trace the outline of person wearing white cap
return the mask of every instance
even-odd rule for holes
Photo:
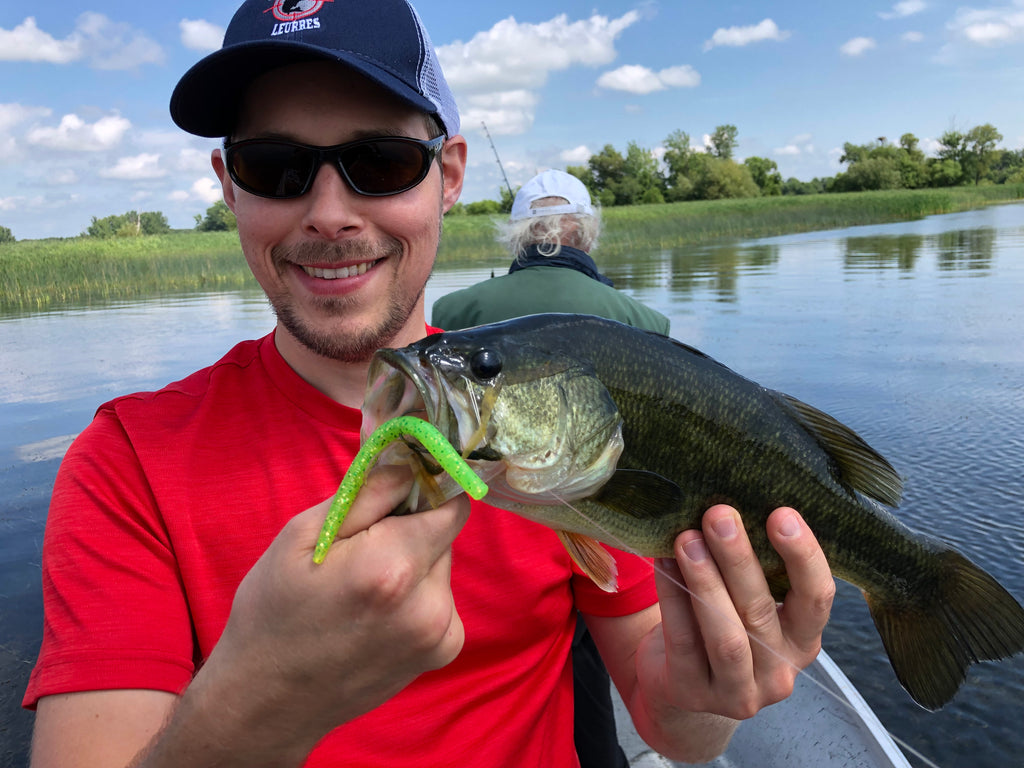
[[[583,182],[562,170],[547,169],[526,182],[515,195],[509,218],[499,229],[498,239],[513,257],[509,273],[448,294],[434,302],[431,324],[449,331],[534,313],[565,312],[596,315],[667,335],[671,324],[667,317],[615,289],[611,280],[601,273],[589,253],[596,248],[601,232],[601,219]],[[626,768],[628,761],[618,742],[608,675],[584,621],[579,620],[573,642],[574,712],[574,737],[582,768]]]
[[[517,191],[508,221],[500,228],[498,238],[508,249],[512,259],[509,273],[448,294],[434,302],[431,323],[446,330],[455,330],[530,314],[556,312],[596,315],[667,335],[671,328],[667,317],[613,287],[613,282],[600,271],[589,253],[597,247],[601,229],[600,213],[594,208],[588,189],[579,179],[561,170],[546,170],[533,177]]]
[[[390,515],[413,487],[409,468],[389,466],[370,473],[323,565],[311,558],[331,497],[357,451],[369,362],[376,347],[408,345],[427,334],[423,289],[435,261],[443,214],[458,200],[468,158],[457,110],[420,17],[406,0],[246,0],[228,25],[223,48],[201,60],[179,81],[171,100],[171,116],[186,131],[225,139],[210,157],[226,203],[237,217],[242,253],[277,314],[275,327],[261,339],[241,341],[212,365],[155,392],[132,393],[105,403],[68,450],[55,482],[42,551],[44,639],[22,704],[36,710],[32,768],[227,767],[578,766],[572,739],[571,644],[577,609],[584,615],[641,736],[657,751],[696,763],[723,751],[739,719],[790,694],[797,671],[816,657],[834,586],[824,554],[795,510],[776,510],[765,531],[787,564],[792,589],[778,611],[735,510],[719,504],[704,515],[703,530],[682,532],[665,567],[677,569],[696,598],[651,573],[650,563],[624,554],[618,560],[619,593],[605,593],[575,570],[551,530],[461,495],[435,509],[412,515]]]

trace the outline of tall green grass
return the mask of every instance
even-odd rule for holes
[[[71,306],[78,307],[161,294],[240,289],[257,285],[243,258],[236,232],[203,233],[192,231],[180,231],[161,235],[104,239],[88,238],[25,240],[0,246],[0,311],[6,314]]]
[[[607,209],[604,213],[605,229],[600,248],[608,252],[627,252],[637,244],[652,247],[668,248],[721,239],[743,239],[918,219],[925,216],[967,210],[994,202],[1024,199],[1024,185],[1009,186],[963,187],[945,189],[888,191],[695,202]]]
[[[0,245],[0,314],[20,313],[174,293],[243,289],[257,286],[243,259],[235,232],[202,233],[189,230],[162,235],[99,240],[92,238],[30,240]],[[1024,199],[1024,184],[911,191],[875,192],[694,202],[606,208],[600,252],[615,255],[684,246],[717,240],[740,239],[916,219],[924,216],[971,209],[990,203]],[[494,219],[482,216],[454,216],[446,218],[438,262],[455,265],[506,258],[494,239]]]

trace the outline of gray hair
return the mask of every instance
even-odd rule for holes
[[[546,256],[558,255],[563,245],[576,248],[589,253],[597,247],[602,225],[599,209],[595,206],[594,215],[572,213],[543,216],[534,216],[517,221],[506,220],[497,224],[496,240],[506,248],[510,254],[517,258],[531,245],[538,245],[541,253]],[[550,197],[534,201],[533,208],[549,205],[563,204],[567,201],[560,197]]]

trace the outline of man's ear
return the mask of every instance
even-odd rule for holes
[[[225,203],[233,213],[235,210],[235,190],[234,185],[227,172],[224,160],[222,148],[215,148],[211,153],[211,164],[221,184],[223,198]]]
[[[446,140],[441,155],[441,160],[443,168],[443,207],[445,213],[456,203],[461,193],[465,174],[467,159],[467,143],[464,137],[459,134]]]

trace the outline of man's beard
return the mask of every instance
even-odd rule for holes
[[[320,356],[347,363],[368,362],[376,350],[389,344],[403,328],[423,294],[425,283],[412,295],[404,295],[392,291],[376,322],[355,334],[349,330],[343,334],[316,327],[302,319],[289,293],[268,297],[276,316],[285,329],[303,345]],[[288,268],[289,263],[304,265],[374,260],[386,257],[394,263],[400,261],[403,255],[401,243],[393,238],[378,244],[357,241],[345,244],[305,243],[299,246],[275,248],[271,255],[279,271]],[[315,298],[315,306],[320,317],[344,318],[351,308],[359,307],[357,298],[346,296],[324,296]]]

